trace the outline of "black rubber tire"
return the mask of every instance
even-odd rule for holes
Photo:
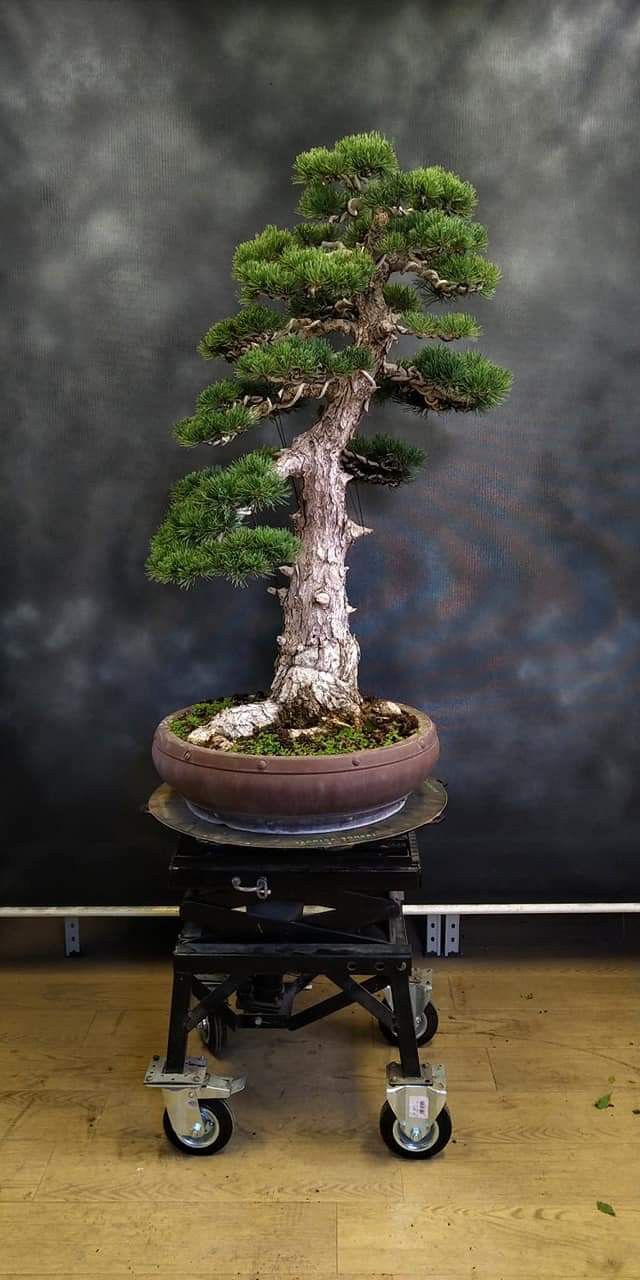
[[[439,1024],[439,1020],[437,1011],[434,1005],[430,1002],[425,1006],[424,1013],[426,1020],[426,1025],[424,1029],[420,1034],[416,1036],[416,1042],[418,1047],[423,1046],[431,1041],[437,1032]],[[386,1024],[380,1021],[379,1026],[382,1035],[390,1044],[397,1044],[397,1035]]]
[[[228,1026],[221,1014],[215,1013],[207,1016],[205,1026],[201,1023],[199,1028],[202,1041],[214,1057],[223,1057],[227,1046],[228,1036]]]
[[[380,1133],[385,1143],[395,1155],[408,1159],[431,1159],[437,1155],[446,1147],[452,1136],[452,1123],[450,1114],[446,1106],[442,1109],[434,1123],[438,1130],[438,1134],[433,1145],[423,1150],[411,1150],[399,1143],[395,1131],[396,1117],[389,1103],[385,1101],[380,1113]]]
[[[222,1099],[204,1099],[201,1104],[201,1112],[205,1110],[211,1112],[217,1121],[219,1129],[214,1141],[200,1145],[188,1142],[175,1133],[166,1108],[163,1114],[163,1125],[165,1134],[171,1144],[184,1154],[192,1156],[209,1156],[220,1152],[228,1143],[233,1133],[234,1125],[233,1113],[227,1103]]]

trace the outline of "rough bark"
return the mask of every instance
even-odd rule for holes
[[[349,627],[349,607],[346,590],[346,556],[353,539],[366,531],[349,519],[346,507],[346,491],[350,476],[341,468],[340,454],[360,420],[371,383],[361,374],[341,389],[314,428],[295,443],[301,462],[299,477],[299,509],[294,519],[302,550],[293,568],[283,603],[283,632],[278,638],[279,651],[271,695],[284,710],[312,720],[329,711],[352,717],[357,716],[361,704],[357,681],[359,646]]]
[[[279,710],[277,704],[268,699],[261,702],[237,705],[220,712],[208,723],[193,730],[188,736],[188,741],[201,746],[211,746],[215,739],[222,746],[227,745],[235,739],[249,736],[258,729],[265,728],[275,721]]]
[[[299,510],[293,517],[302,548],[295,564],[282,569],[289,580],[286,588],[275,589],[283,607],[283,630],[278,639],[279,650],[269,700],[228,709],[188,736],[191,742],[223,748],[280,718],[311,724],[327,713],[351,720],[357,717],[361,704],[358,682],[359,646],[349,627],[350,606],[346,594],[346,557],[353,540],[371,531],[355,522],[347,515],[346,494],[350,476],[341,465],[341,454],[359,425],[375,387],[375,373],[382,368],[392,335],[380,278],[375,287],[359,299],[353,337],[356,344],[368,347],[375,359],[374,376],[359,371],[330,390],[328,402],[318,421],[282,452],[276,464],[282,475],[298,479]]]

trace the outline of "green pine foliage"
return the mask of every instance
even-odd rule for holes
[[[273,310],[260,305],[253,305],[244,308],[235,316],[222,320],[211,326],[198,345],[198,352],[206,359],[212,359],[219,356],[232,360],[247,343],[263,341],[267,336],[276,332],[283,326],[283,317]]]
[[[449,215],[438,209],[433,209],[426,212],[419,211],[394,220],[393,229],[402,232],[410,251],[431,255],[436,254],[461,254],[469,250],[481,250],[486,248],[487,240],[486,227],[455,215]]]
[[[425,462],[425,455],[422,450],[399,438],[381,433],[368,437],[356,434],[349,443],[343,465],[360,480],[370,481],[394,486],[414,479]]]
[[[316,147],[298,155],[294,163],[293,174],[294,183],[345,181],[359,180],[392,173],[397,169],[397,159],[392,146],[378,131],[344,137],[332,149]]]
[[[192,416],[182,419],[176,423],[174,430],[175,437],[182,446],[189,447],[204,443],[215,445],[228,442],[232,438],[255,425],[259,420],[259,416],[252,407],[237,403],[224,410],[197,410]]]
[[[152,580],[188,587],[199,577],[223,576],[238,584],[253,576],[271,573],[279,564],[288,563],[297,553],[297,539],[287,530],[261,526],[253,528],[242,525],[245,517],[263,509],[272,509],[288,499],[288,486],[273,466],[274,450],[262,449],[248,454],[227,467],[210,467],[183,477],[175,487],[165,520],[153,538],[147,568]]]
[[[504,400],[510,389],[512,380],[509,371],[495,364],[476,352],[455,353],[442,346],[425,347],[413,356],[400,361],[401,367],[416,369],[425,381],[433,387],[444,408],[463,410],[484,411],[494,407]]]
[[[476,292],[486,297],[492,296],[501,278],[501,270],[495,265],[478,254],[467,253],[460,255],[448,255],[440,258],[434,263],[441,278],[446,279],[451,283],[462,286],[471,292]],[[426,281],[424,286],[428,293],[435,292]]]
[[[235,367],[236,376],[242,388],[251,391],[274,382],[281,384],[322,379],[347,375],[358,369],[366,369],[372,367],[372,358],[370,352],[363,348],[352,346],[336,352],[324,338],[303,339],[294,335],[275,342],[252,348],[243,354],[238,360]]]
[[[385,301],[392,311],[403,312],[412,312],[420,310],[421,303],[418,290],[400,283],[393,282],[384,286],[383,293]]]
[[[405,236],[402,231],[396,230],[390,230],[377,237],[377,246],[381,254],[385,256],[390,257],[405,255],[408,256],[408,248]]]
[[[442,316],[437,316],[421,310],[402,311],[399,318],[399,322],[403,330],[417,337],[439,339],[446,341],[461,339],[475,340],[480,336],[481,330],[474,317],[468,314],[455,312]]]
[[[240,401],[238,384],[230,379],[224,379],[207,387],[198,396],[194,414],[179,421],[174,428],[174,434],[179,443],[187,447],[202,443],[216,444],[224,442],[243,431],[249,429],[259,420],[259,416],[255,410]]]
[[[280,258],[285,251],[295,245],[295,236],[291,231],[269,224],[250,241],[242,242],[236,248],[233,259],[233,268],[234,274],[252,262],[273,262]]]
[[[439,165],[411,170],[395,172],[369,184],[360,200],[371,208],[440,209],[445,213],[469,218],[477,202],[477,195],[473,186]]]
[[[165,584],[174,584],[184,589],[192,587],[199,579],[226,578],[235,586],[243,586],[252,578],[273,574],[281,564],[294,562],[300,548],[295,537],[289,530],[264,526],[239,527],[224,535],[213,544],[205,546],[193,546],[174,540],[162,527],[152,540],[151,551],[147,564],[148,575],[154,581]]]
[[[322,306],[328,306],[345,296],[350,296],[363,290],[369,285],[375,268],[375,262],[365,250],[336,249],[328,252],[317,246],[306,247],[298,245],[293,236],[279,254],[272,253],[277,237],[269,238],[267,256],[261,257],[243,251],[256,244],[257,239],[239,247],[234,258],[234,275],[242,286],[242,297],[247,302],[261,294],[274,298],[290,299],[293,314],[310,313]]]
[[[349,196],[345,190],[337,188],[321,180],[314,180],[308,182],[300,198],[297,209],[300,215],[305,219],[324,221],[343,213]]]
[[[302,247],[316,247],[321,246],[327,242],[335,242],[339,237],[339,228],[336,223],[317,221],[302,223],[296,228],[295,235],[298,242]]]
[[[469,292],[491,297],[500,279],[500,268],[486,259],[487,232],[474,218],[475,187],[439,165],[401,171],[393,146],[377,131],[343,138],[332,147],[315,147],[297,156],[292,179],[303,186],[298,207],[302,220],[293,230],[271,225],[235,249],[232,272],[241,289],[239,313],[212,324],[197,347],[204,360],[223,358],[232,364],[232,374],[201,390],[192,415],[176,423],[175,436],[182,445],[223,444],[289,404],[294,409],[325,390],[325,384],[365,371],[374,376],[366,395],[390,396],[424,412],[425,408],[480,411],[494,407],[507,396],[510,373],[473,352],[453,353],[443,343],[477,339],[481,330],[473,316],[459,312],[434,315],[422,303],[444,303]],[[239,584],[294,560],[299,546],[289,530],[251,524],[254,514],[274,508],[291,496],[290,485],[277,474],[273,451],[261,449],[226,467],[210,467],[183,477],[174,488],[166,517],[152,541],[147,571],[154,580],[189,586],[200,577],[223,576]],[[342,454],[342,466],[354,476],[375,483],[394,485],[412,479],[424,461],[421,451],[390,435],[356,436]],[[386,374],[379,358],[356,340],[359,330],[380,282],[388,311],[382,332],[392,340],[405,333],[436,342],[399,363],[411,374],[406,383]],[[388,276],[413,275],[417,287]]]
[[[182,479],[178,492],[174,492],[170,514],[179,522],[190,523],[189,512],[195,513],[196,507],[204,513],[202,523],[194,513],[194,522],[204,529],[208,517],[212,520],[211,532],[215,537],[222,527],[229,528],[226,513],[235,519],[235,510],[250,505],[255,509],[276,507],[288,498],[288,486],[273,466],[275,450],[264,448],[246,454],[228,466],[214,466],[203,469]]]
[[[378,239],[380,251],[389,254],[404,254],[415,259],[435,260],[439,257],[464,254],[468,251],[483,250],[488,242],[486,228],[457,215],[449,215],[436,208],[428,211],[415,211],[393,216],[387,222],[384,231]]]

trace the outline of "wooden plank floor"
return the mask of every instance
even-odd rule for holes
[[[423,1056],[446,1063],[455,1141],[434,1162],[403,1162],[389,1153],[376,1132],[389,1049],[364,1011],[352,1010],[297,1033],[241,1033],[233,1039],[228,1069],[248,1068],[249,1089],[236,1100],[237,1130],[227,1151],[209,1159],[188,1159],[169,1147],[161,1133],[161,1098],[140,1083],[150,1055],[164,1047],[170,972],[163,956],[67,960],[54,951],[38,960],[7,957],[3,963],[0,1020],[0,1276],[215,1278],[358,1280],[412,1276],[454,1280],[572,1280],[578,1277],[640,1277],[640,1034],[638,962],[631,957],[440,961],[434,980],[442,1031]],[[593,1102],[608,1091],[614,1106],[598,1111]],[[614,1205],[615,1218],[597,1211],[598,1199]]]

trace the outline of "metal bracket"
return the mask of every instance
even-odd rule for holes
[[[439,956],[443,954],[447,956],[460,953],[461,914],[449,913],[440,914],[433,912],[426,915],[426,930],[425,953]]]
[[[444,918],[444,953],[446,957],[453,954],[459,954],[460,950],[460,914],[447,913]]]
[[[430,1002],[433,989],[432,976],[433,970],[414,967],[413,973],[409,980],[409,992],[414,1019],[417,1024],[423,1016],[426,1005]],[[393,1012],[393,999],[391,987],[387,985],[383,992],[383,998]]]
[[[265,901],[271,894],[271,890],[268,886],[268,882],[265,876],[258,877],[255,885],[251,886],[243,886],[239,876],[233,876],[231,883],[233,888],[237,891],[245,893],[255,893],[258,899]]]
[[[174,1086],[188,1088],[205,1085],[209,1074],[205,1057],[186,1057],[184,1067],[184,1071],[180,1073],[165,1072],[166,1057],[154,1055],[146,1071],[144,1083],[152,1086],[161,1087]]]
[[[426,938],[425,951],[427,955],[434,955],[438,956],[442,955],[441,938],[442,917],[438,914],[432,913],[426,915]]]
[[[194,1137],[200,1132],[202,1125],[199,1103],[207,1099],[228,1098],[246,1087],[246,1073],[236,1077],[209,1075],[205,1058],[193,1057],[185,1059],[185,1070],[181,1073],[165,1072],[166,1058],[154,1055],[145,1075],[145,1084],[162,1090],[164,1103],[176,1134],[183,1137]]]
[[[421,1074],[419,1078],[404,1076],[400,1064],[392,1061],[386,1068],[387,1078],[386,1095],[389,1103],[403,1131],[417,1141],[421,1140],[429,1131],[445,1104],[447,1095],[446,1076],[444,1067],[440,1064],[421,1064]]]
[[[65,955],[68,957],[74,954],[80,954],[80,924],[78,916],[66,916],[64,922]]]

